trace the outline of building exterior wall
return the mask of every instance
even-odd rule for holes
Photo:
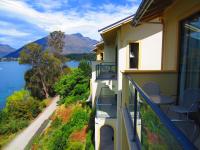
[[[113,43],[114,44],[109,44],[109,45],[105,43],[104,46],[104,62],[115,62],[116,61],[115,56],[116,58],[116,53],[115,44]]]
[[[185,0],[177,0],[177,1],[165,11],[163,15],[164,27],[164,41],[163,46],[164,50],[163,55],[163,69],[166,70],[177,70],[178,68],[178,59],[179,45],[179,22],[183,19],[195,13],[200,10],[200,1],[198,0],[189,0],[191,1]]]
[[[129,53],[130,51],[129,44],[133,42],[137,42],[140,44],[139,51],[139,65],[138,70],[133,70],[130,74],[138,84],[142,87],[145,82],[153,81],[159,84],[161,88],[161,92],[166,95],[173,96],[177,96],[178,74],[178,64],[179,26],[179,22],[186,17],[191,15],[200,10],[200,1],[196,0],[177,0],[168,8],[164,11],[162,18],[164,25],[160,24],[155,24],[145,23],[136,27],[131,26],[131,24],[125,24],[118,28],[117,33],[116,42],[112,44],[107,45],[105,44],[104,54],[105,62],[115,62],[116,50],[115,48],[117,47],[117,53],[118,59],[117,66],[118,70],[117,77],[118,79],[115,83],[115,87],[114,89],[117,94],[117,121],[110,126],[114,124],[115,144],[117,150],[126,149],[130,149],[129,145],[128,138],[126,134],[126,129],[123,116],[121,111],[127,99],[127,93],[128,82],[126,82],[123,75],[125,70],[131,70],[129,67]],[[100,128],[104,125],[106,120],[97,121],[99,122],[95,126],[95,138],[97,149],[99,145]],[[97,84],[99,86],[103,83],[111,85],[105,81],[100,83],[95,81],[91,82],[97,85],[94,86],[93,87],[94,91],[98,91]],[[98,95],[97,93],[93,93],[94,96]]]
[[[116,150],[116,144],[117,146],[116,141],[117,143],[116,138],[116,132],[117,134],[116,127],[116,119],[106,118],[108,119],[95,118],[95,150],[99,150],[100,146],[100,133],[101,127],[106,126],[104,125],[108,125],[112,127],[114,131],[114,150]]]
[[[129,52],[130,54],[129,44],[134,42],[138,42],[140,46],[139,47],[139,64],[138,69],[141,70],[159,70],[161,69],[162,49],[162,25],[160,24],[154,24],[146,23],[148,24],[143,24],[134,28],[131,24],[127,24],[121,27],[121,40],[122,48],[125,48],[126,50],[126,69],[129,69]]]
[[[139,26],[135,28],[133,27],[129,24],[124,24],[126,25],[121,26],[117,32],[116,46],[118,49],[118,64],[118,87],[117,108],[117,141],[117,149],[122,149],[126,147],[130,147],[126,144],[128,144],[127,138],[124,138],[125,130],[121,127],[125,125],[124,124],[121,108],[123,104],[121,103],[127,98],[125,98],[127,90],[123,84],[125,83],[123,79],[123,75],[122,71],[128,69],[129,71],[129,44],[132,42],[139,42],[140,46],[139,47],[139,66],[138,70],[161,70],[162,48],[162,25],[160,24],[146,24]]]

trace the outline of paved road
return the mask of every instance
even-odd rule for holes
[[[29,143],[30,145],[30,143],[33,138],[38,132],[40,129],[41,131],[41,126],[43,126],[45,121],[47,121],[52,114],[55,110],[57,107],[57,102],[59,99],[58,95],[57,97],[53,98],[52,102],[51,103],[36,119],[25,129],[11,141],[8,145],[3,148],[5,150],[24,150]]]

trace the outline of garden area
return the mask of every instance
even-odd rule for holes
[[[55,92],[60,96],[60,101],[58,102],[59,106],[52,116],[50,120],[51,120],[48,126],[41,135],[38,135],[34,140],[32,147],[33,150],[67,150],[94,150],[93,140],[94,120],[94,112],[86,101],[90,94],[89,89],[89,85],[91,73],[91,68],[87,61],[81,61],[78,68],[72,69],[70,74],[64,75],[55,83],[54,88]]]

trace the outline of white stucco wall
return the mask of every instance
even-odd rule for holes
[[[113,44],[109,44],[109,45],[105,43],[104,46],[104,61],[107,62],[115,62],[116,61],[115,56],[116,58],[116,51],[114,43]]]
[[[148,23],[135,27],[134,27],[129,24],[127,24],[121,27],[121,41],[121,46],[119,50],[117,51],[121,51],[124,48],[126,48],[126,51],[124,51],[126,56],[121,59],[127,59],[125,60],[126,64],[121,68],[123,69],[124,67],[129,70],[129,50],[130,52],[129,45],[131,43],[138,42],[139,44],[139,66],[138,70],[159,70],[161,69],[162,55],[162,27],[163,29],[162,24],[152,24]],[[124,60],[119,60],[119,62],[123,62],[124,64]],[[120,36],[116,37],[119,38],[119,37]]]
[[[140,45],[140,58],[138,59],[141,59],[139,64],[140,66],[139,70],[160,70],[161,68],[162,50],[162,31],[159,32],[154,34],[148,37],[141,40]]]

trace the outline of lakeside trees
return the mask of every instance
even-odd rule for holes
[[[38,44],[34,43],[27,45],[22,51],[20,55],[20,63],[23,64],[28,64],[32,66],[32,68],[26,72],[25,76],[26,86],[27,89],[30,90],[32,95],[41,99],[43,98],[47,98],[50,96],[54,96],[54,92],[53,87],[54,83],[58,80],[59,76],[61,76],[63,72],[63,67],[65,62],[65,58],[61,55],[62,49],[64,45],[64,33],[60,31],[55,31],[51,33],[48,39],[49,49],[48,49],[44,51],[42,49]]]

